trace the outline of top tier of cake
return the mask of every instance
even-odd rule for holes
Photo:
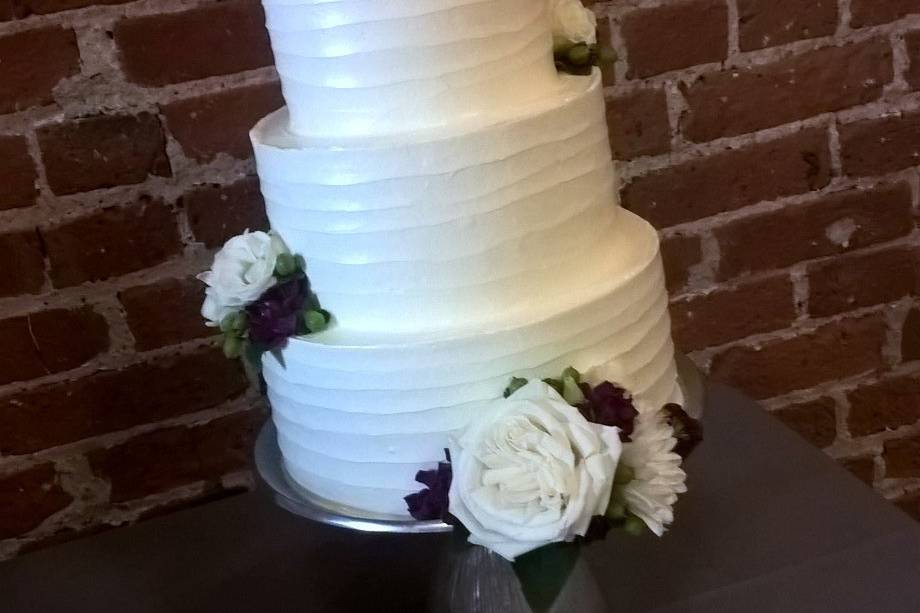
[[[263,0],[273,51],[289,111],[291,132],[312,137],[333,138],[395,134],[483,120],[490,124],[490,116],[502,113],[505,107],[544,97],[558,84],[552,57],[552,40],[546,1],[534,0]]]

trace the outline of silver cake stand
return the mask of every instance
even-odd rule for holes
[[[275,426],[269,419],[260,430],[255,447],[255,461],[258,473],[272,491],[275,503],[292,514],[320,523],[361,532],[407,534],[443,533],[452,531],[452,526],[437,520],[421,521],[395,516],[375,515],[329,501],[310,492],[297,484],[287,475],[277,441]],[[480,547],[467,547],[460,550],[452,546],[445,556],[446,560],[439,571],[430,610],[439,612],[466,613],[475,611],[479,613],[522,613],[531,612],[510,563]],[[579,558],[550,611],[578,611],[582,613],[600,612],[607,610],[600,591],[584,560]],[[676,358],[679,378],[684,398],[684,409],[694,418],[701,419],[705,403],[705,385],[700,371],[686,356],[677,353]]]

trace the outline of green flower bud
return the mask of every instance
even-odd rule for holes
[[[617,466],[614,478],[614,483],[618,485],[624,485],[634,480],[635,478],[635,471],[624,463],[620,461]]]
[[[294,257],[295,265],[299,271],[306,271],[306,263],[304,257],[299,254]]]
[[[606,45],[598,45],[596,48],[596,52],[600,63],[604,64],[608,64],[616,62],[618,58],[618,55],[615,49]]]
[[[610,519],[616,521],[624,520],[627,516],[626,508],[623,503],[612,500],[606,511],[605,515]]]
[[[287,277],[297,272],[297,264],[294,256],[289,253],[282,253],[277,256],[275,270],[275,275],[279,277]]]
[[[230,334],[225,334],[223,341],[223,351],[225,356],[229,359],[234,359],[238,358],[242,355],[243,347],[243,340],[237,336]]]
[[[633,536],[641,536],[646,530],[646,525],[641,519],[633,515],[628,515],[623,525],[623,528],[625,532]]]
[[[577,66],[582,66],[588,64],[591,59],[591,51],[587,44],[580,43],[568,50],[567,55],[568,60],[573,64]]]
[[[248,327],[248,315],[243,311],[236,311],[224,317],[220,324],[220,328],[222,332],[238,336],[242,336]]]
[[[310,333],[316,333],[325,329],[327,325],[327,320],[321,312],[314,310],[308,310],[303,313],[305,326]]]

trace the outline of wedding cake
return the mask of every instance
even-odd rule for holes
[[[311,291],[333,317],[323,332],[290,338],[280,350],[263,354],[262,368],[286,470],[294,481],[325,500],[370,513],[407,516],[405,497],[418,490],[417,471],[437,468],[452,437],[504,391],[511,377],[548,377],[570,367],[619,383],[649,407],[680,401],[657,233],[649,224],[618,206],[599,69],[582,76],[559,73],[554,62],[552,16],[545,0],[263,0],[268,28],[287,106],[264,119],[250,132],[272,232],[305,261]]]

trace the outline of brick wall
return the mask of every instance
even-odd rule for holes
[[[212,249],[237,232],[266,225],[246,132],[259,117],[282,105],[259,4],[251,1],[191,2],[180,0],[0,0],[0,558],[73,535],[130,522],[166,510],[250,487],[249,457],[254,431],[264,413],[235,363],[226,360],[200,320],[201,285],[191,276],[208,266]]]
[[[258,118],[282,104],[258,4],[250,0],[0,0],[0,361],[0,557],[250,486],[249,447],[262,412],[236,367],[222,358],[197,315],[201,291],[190,275],[206,267],[213,249],[232,233],[266,224],[245,132]],[[604,32],[621,56],[606,76],[612,142],[624,177],[624,203],[661,227],[678,343],[716,378],[736,384],[888,497],[920,516],[920,316],[915,300],[920,147],[920,18],[915,0],[619,0],[594,3]]]
[[[619,51],[619,60],[607,76],[611,139],[623,174],[623,205],[651,220],[661,231],[670,284],[676,341],[715,378],[746,390],[770,411],[883,494],[920,519],[920,310],[917,305],[919,236],[916,228],[920,191],[920,4],[915,0],[620,0],[594,3],[607,39]]]

